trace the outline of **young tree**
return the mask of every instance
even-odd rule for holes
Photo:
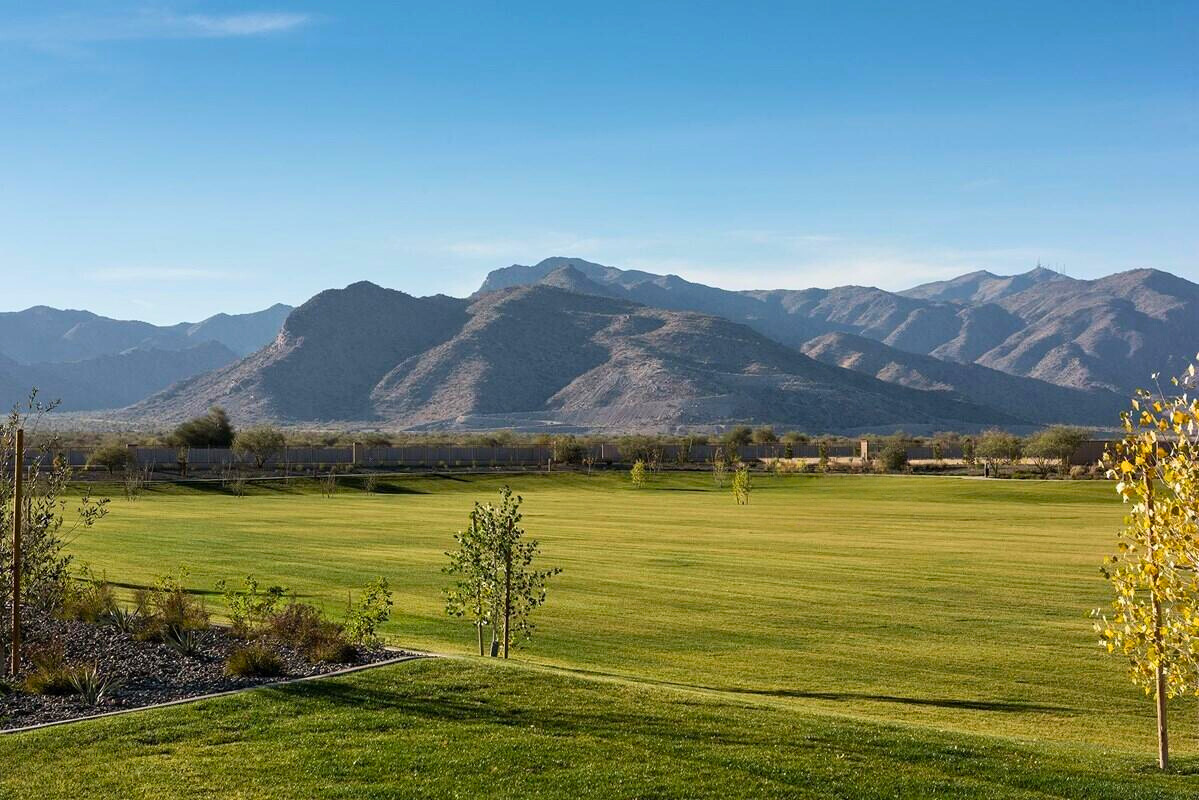
[[[120,442],[113,441],[96,448],[91,454],[87,463],[89,467],[104,467],[110,475],[117,471],[124,471],[132,464],[133,459],[128,447]]]
[[[718,447],[713,454],[712,463],[712,472],[714,481],[719,488],[723,488],[724,481],[727,475],[728,465],[723,449]]]
[[[1076,427],[1062,426],[1052,426],[1033,435],[1028,441],[1025,447],[1025,454],[1032,459],[1040,472],[1046,477],[1055,465],[1061,473],[1067,471],[1070,458],[1079,447],[1086,441],[1087,435],[1085,431]]]
[[[645,462],[638,458],[634,463],[630,471],[630,478],[635,488],[639,489],[644,487],[646,480],[647,472]]]
[[[1019,437],[997,429],[991,429],[981,433],[975,448],[976,455],[984,461],[990,472],[994,473],[999,464],[1012,464],[1020,459],[1023,449],[1023,442]]]
[[[476,627],[479,655],[485,655],[483,628],[493,623],[493,612],[496,606],[495,561],[495,548],[490,539],[495,530],[489,519],[484,519],[482,507],[477,502],[471,513],[468,527],[453,536],[459,547],[453,552],[445,553],[451,561],[444,571],[458,579],[447,591],[447,613],[453,616],[470,618]]]
[[[1110,446],[1102,463],[1129,511],[1115,554],[1105,558],[1102,572],[1115,589],[1110,618],[1095,611],[1101,647],[1127,658],[1132,680],[1154,697],[1156,705],[1159,767],[1167,769],[1169,760],[1167,698],[1196,692],[1199,669],[1199,585],[1196,540],[1199,505],[1199,400],[1183,394],[1168,396],[1139,391],[1130,411],[1122,413],[1124,437]],[[1187,375],[1193,380],[1195,371],[1193,364]]]
[[[232,446],[234,439],[234,430],[224,409],[215,405],[206,414],[183,423],[177,427],[169,439],[172,446],[181,446],[223,448]]]
[[[752,488],[751,478],[748,465],[744,464],[739,464],[735,470],[732,482],[732,490],[735,500],[738,505],[748,505]]]
[[[14,456],[17,429],[25,429],[28,441],[41,442],[20,454],[21,462],[27,460],[21,544],[21,605],[55,610],[64,599],[72,558],[65,550],[75,537],[104,517],[107,512],[108,498],[93,499],[87,491],[78,499],[71,520],[66,515],[72,470],[66,462],[55,456],[60,444],[56,436],[42,436],[40,429],[45,418],[58,405],[40,403],[35,389],[26,403],[13,408],[7,418],[0,422],[0,532],[0,608],[11,607],[13,558],[12,539],[14,504],[14,473],[18,463]],[[11,620],[9,614],[0,614],[0,653],[11,638]]]
[[[880,454],[880,461],[884,470],[888,472],[902,472],[908,465],[908,451],[911,441],[905,434],[898,432],[888,438]]]
[[[256,468],[261,470],[268,461],[285,448],[286,442],[283,434],[275,428],[265,425],[245,429],[236,433],[232,447],[233,451],[240,457],[248,456],[253,460]]]

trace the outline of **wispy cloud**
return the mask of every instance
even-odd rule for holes
[[[206,269],[182,268],[121,267],[123,268],[106,268],[93,271],[90,275],[94,280],[105,282],[177,282],[200,281],[216,279],[228,279],[231,275],[222,271]]]
[[[167,10],[140,8],[121,12],[109,12],[101,14],[60,14],[0,23],[0,41],[19,42],[42,47],[59,47],[67,45],[126,40],[253,37],[290,32],[313,22],[311,14],[280,11],[215,14],[181,13]]]

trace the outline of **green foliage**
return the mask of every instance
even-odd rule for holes
[[[1042,474],[1048,475],[1056,465],[1059,472],[1065,472],[1069,464],[1070,457],[1087,439],[1087,432],[1076,427],[1060,426],[1053,426],[1037,433],[1028,439],[1024,449],[1024,454],[1031,459]]]
[[[225,666],[225,673],[230,676],[245,677],[276,677],[284,674],[284,665],[279,656],[262,644],[253,643],[234,650],[227,659]]]
[[[455,616],[471,615],[475,621],[481,655],[483,650],[482,633],[485,624],[492,628],[492,655],[501,645],[503,658],[507,658],[511,647],[531,638],[535,628],[531,614],[546,601],[548,579],[560,573],[560,568],[540,570],[533,567],[540,550],[538,540],[526,539],[521,523],[520,506],[523,500],[506,486],[500,490],[499,504],[475,504],[470,516],[470,528],[455,535],[459,550],[448,554],[450,564],[446,571],[460,579],[448,591],[447,612]]]
[[[880,453],[879,460],[884,471],[891,472],[902,472],[908,465],[908,449],[912,441],[900,432],[887,439]]]
[[[343,660],[328,658],[331,653],[343,654],[352,651],[352,646],[346,639],[342,627],[327,619],[321,610],[314,605],[292,601],[268,619],[264,632],[266,637],[287,645],[297,650],[311,661]]]
[[[273,458],[285,448],[286,442],[283,434],[278,430],[270,426],[263,425],[244,429],[236,433],[232,445],[233,451],[240,457],[248,457],[252,459],[256,468],[261,469]]]
[[[41,647],[30,649],[26,654],[33,667],[22,682],[22,690],[30,694],[47,695],[68,695],[74,692],[72,681],[74,669],[66,664],[63,646],[60,641],[54,641]]]
[[[14,459],[6,455],[14,452],[18,428],[26,431],[26,450],[22,459],[31,461],[25,468],[25,507],[23,517],[21,603],[50,611],[60,610],[69,586],[72,557],[67,551],[67,546],[107,514],[108,498],[93,499],[85,488],[81,496],[70,485],[73,473],[66,461],[56,455],[61,447],[57,435],[44,434],[40,429],[56,405],[41,403],[35,390],[24,405],[15,407],[0,423],[0,453],[6,454],[0,461],[0,609],[11,607],[13,558],[11,533],[13,526]],[[7,642],[11,636],[11,614],[0,612],[0,642]],[[74,505],[74,512],[68,520],[68,505]]]
[[[75,694],[78,694],[84,703],[94,706],[98,705],[120,688],[121,683],[113,677],[102,675],[97,664],[86,667],[78,667],[71,671],[70,684]]]
[[[63,618],[86,621],[95,625],[101,621],[119,607],[112,586],[104,579],[96,577],[86,570],[82,580],[68,583],[65,588],[61,611]]]
[[[762,426],[753,430],[752,435],[752,442],[759,444],[774,443],[778,441],[778,438],[774,431],[773,427],[769,426]]]
[[[356,602],[351,598],[348,604],[343,630],[346,637],[351,643],[370,645],[378,643],[377,627],[390,618],[393,599],[387,578],[377,577],[368,583],[364,589],[362,595]]]
[[[1012,464],[1020,459],[1023,451],[1023,442],[1020,437],[997,429],[990,429],[982,433],[979,437],[975,447],[975,454],[993,468],[1000,464]]]
[[[725,433],[723,440],[724,444],[734,447],[744,446],[750,444],[753,440],[753,430],[748,426],[741,425],[734,427]]]
[[[734,471],[732,483],[732,492],[736,502],[739,505],[748,505],[752,488],[752,483],[748,465],[740,463]]]
[[[218,581],[216,588],[222,593],[231,624],[231,630],[234,635],[244,638],[249,638],[261,633],[268,620],[282,608],[288,590],[284,586],[275,585],[263,590],[257,580],[251,575],[247,575],[244,579],[241,587],[236,589],[229,586],[225,580]]]
[[[93,450],[88,459],[87,466],[93,468],[105,468],[109,474],[119,471],[125,471],[134,463],[132,454],[128,446],[118,441],[111,441]]]
[[[573,435],[557,436],[552,439],[552,459],[555,463],[566,464],[581,464],[587,453],[586,447]]]
[[[822,440],[817,443],[818,461],[818,469],[822,472],[828,472],[830,462],[829,449],[829,445],[827,441]]]
[[[172,446],[204,447],[221,448],[233,446],[235,436],[233,427],[225,410],[218,406],[214,406],[205,414],[183,423],[177,427],[169,438]]]
[[[123,633],[134,635],[143,628],[144,620],[141,614],[136,608],[128,609],[117,605],[103,614],[99,620],[99,624],[117,629]]]
[[[137,636],[142,639],[153,639],[166,642],[168,638],[180,632],[206,630],[209,626],[209,616],[202,601],[191,595],[183,585],[189,571],[182,567],[174,573],[168,573],[159,577],[152,587],[135,590],[134,595],[136,612],[142,620],[142,627]]]
[[[637,459],[630,470],[630,478],[634,486],[639,489],[645,486],[647,478],[647,472],[645,462],[639,459]]]

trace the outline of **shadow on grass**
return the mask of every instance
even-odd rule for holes
[[[1005,713],[1048,712],[1059,714],[1072,714],[1076,711],[1070,707],[1022,701],[982,700],[963,698],[910,697],[864,692],[836,692],[789,689],[758,689],[745,687],[715,686],[642,678],[635,678],[639,682],[657,685],[735,695],[745,695],[843,702],[865,701],[917,706]],[[553,666],[554,670],[585,675],[624,679],[630,679],[630,676],[602,671]]]

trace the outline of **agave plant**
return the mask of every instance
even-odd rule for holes
[[[126,634],[133,634],[141,627],[144,621],[144,616],[137,608],[129,609],[117,606],[105,612],[100,619],[102,624],[113,627]]]
[[[162,641],[183,656],[195,655],[199,650],[200,642],[196,632],[176,626],[170,626],[166,630]]]
[[[100,673],[97,663],[89,667],[83,667],[73,670],[69,678],[71,686],[84,702],[90,705],[98,705],[120,688],[121,684],[110,676],[105,676]]]

